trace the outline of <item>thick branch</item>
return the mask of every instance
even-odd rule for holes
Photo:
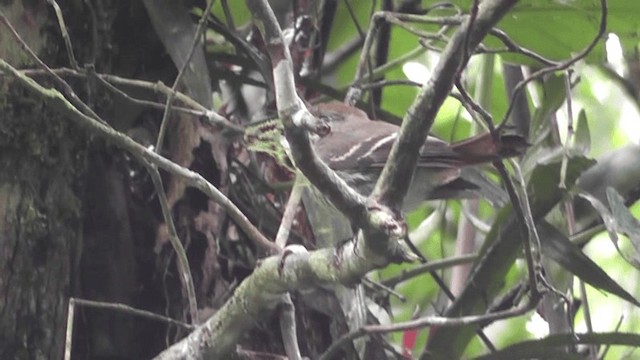
[[[389,158],[374,191],[374,195],[382,203],[394,208],[399,208],[411,181],[412,177],[406,175],[414,170],[418,159],[418,153],[434,121],[436,114],[451,90],[455,80],[461,70],[466,64],[465,54],[473,51],[488,32],[507,12],[516,2],[516,0],[491,0],[482,2],[475,20],[470,28],[469,20],[465,22],[453,36],[442,54],[431,78],[425,83],[411,107],[407,111],[397,140],[393,147]],[[464,49],[466,43],[469,47],[468,51]]]
[[[328,125],[323,123],[309,112],[296,92],[291,56],[281,30],[266,0],[247,0],[247,4],[254,17],[254,21],[261,30],[272,63],[278,113],[284,124],[286,138],[291,148],[291,154],[296,165],[312,184],[318,188],[353,224],[362,229],[365,235],[361,242],[365,258],[382,266],[392,261],[405,261],[412,258],[405,245],[397,241],[403,236],[405,228],[396,218],[395,214],[388,209],[377,205],[369,206],[366,199],[346,184],[347,183],[318,158],[310,141],[308,132],[326,133]]]
[[[336,283],[349,284],[374,267],[362,257],[354,255],[353,243],[348,243],[337,250],[329,248],[310,252],[297,252],[287,255],[273,256],[263,260],[249,277],[244,280],[235,291],[233,297],[211,318],[186,338],[175,344],[159,355],[156,359],[178,359],[207,358],[218,359],[233,350],[238,339],[259,320],[271,313],[282,300],[282,294],[294,290],[303,290],[319,284]]]
[[[280,28],[273,12],[266,1],[260,0],[248,0],[247,5],[254,17],[254,21],[260,29],[270,56],[273,70],[278,113],[285,127],[285,135],[291,149],[291,154],[296,165],[307,178],[330,199],[335,206],[355,223],[361,224],[366,216],[365,198],[352,189],[325,164],[319,159],[310,143],[308,131],[316,132],[322,131],[323,125],[306,108],[296,92],[292,60]]]
[[[232,298],[210,319],[186,338],[174,345],[158,356],[159,359],[191,358],[220,358],[232,350],[242,334],[255,325],[257,319],[269,313],[281,301],[283,293],[296,289],[302,289],[325,283],[354,284],[366,273],[381,264],[371,259],[382,260],[365,249],[359,249],[357,254],[351,242],[337,249],[330,248],[308,253],[294,253],[287,256],[273,256],[264,260],[256,269],[236,290]],[[44,100],[50,106],[80,125],[105,138],[139,158],[187,180],[190,185],[199,189],[223,206],[244,231],[258,244],[274,252],[279,250],[277,246],[264,237],[230,201],[200,175],[182,167],[140,145],[131,139],[106,125],[82,113],[71,104],[56,89],[46,89],[8,64],[0,58],[0,70],[15,77],[19,83]]]

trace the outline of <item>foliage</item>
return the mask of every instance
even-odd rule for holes
[[[529,143],[524,155],[501,166],[483,166],[488,179],[508,190],[510,202],[500,208],[481,199],[474,211],[467,199],[429,201],[406,217],[410,230],[428,226],[427,236],[415,241],[418,251],[430,261],[459,257],[464,223],[475,230],[466,241],[476,245],[468,276],[448,266],[403,279],[416,264],[395,264],[371,272],[366,278],[365,322],[386,326],[438,314],[451,319],[497,314],[531,306],[536,309],[492,320],[423,326],[403,331],[357,340],[343,347],[339,356],[357,358],[376,351],[379,359],[392,358],[392,351],[422,358],[577,358],[590,351],[614,359],[640,345],[638,322],[640,227],[637,208],[640,148],[630,124],[639,120],[640,98],[632,91],[639,86],[637,55],[640,3],[634,0],[608,0],[607,32],[598,38],[602,1],[520,1],[496,26],[513,41],[506,45],[498,32],[487,37],[461,73],[459,87],[440,107],[432,133],[455,142],[498,126],[500,130],[526,125]],[[181,280],[161,286],[182,295],[166,300],[167,316],[195,320],[198,316],[194,304],[228,316],[220,309],[225,302],[241,315],[245,304],[267,302],[271,311],[284,290],[292,290],[304,355],[319,356],[345,334],[371,330],[356,321],[346,305],[363,289],[342,287],[329,290],[312,281],[339,282],[350,286],[354,278],[332,279],[332,272],[311,271],[285,250],[280,259],[259,260],[276,246],[264,248],[264,240],[277,238],[294,173],[281,144],[281,125],[273,125],[275,98],[270,47],[242,1],[219,1],[207,12],[198,6],[189,10],[193,18],[202,18],[205,52],[196,51],[191,66],[184,58],[199,35],[187,15],[173,18],[180,32],[172,32],[169,23],[157,20],[172,14],[146,4],[156,33],[179,72],[185,72],[185,92],[203,105],[194,105],[182,96],[174,106],[198,113],[196,122],[183,121],[194,114],[184,111],[167,134],[165,155],[176,164],[206,175],[175,170],[157,155],[148,155],[158,135],[161,149],[169,115],[151,117],[152,126],[137,118],[122,131],[142,143],[137,133],[153,139],[142,150],[119,133],[111,139],[152,170],[158,166],[172,174],[164,177],[141,178],[139,165],[125,164],[132,185],[127,197],[133,204],[146,197],[159,205],[143,213],[159,222],[154,245],[161,263]],[[419,93],[419,86],[437,74],[437,62],[466,14],[475,13],[473,0],[460,0],[443,7],[438,1],[422,1],[420,6],[403,2],[338,1],[332,17],[333,26],[322,34],[318,9],[302,9],[302,15],[290,10],[288,2],[273,4],[282,27],[310,18],[312,26],[294,30],[291,44],[299,94],[309,103],[343,98],[355,85],[366,94],[358,104],[372,116],[399,123]],[[305,212],[292,214],[290,241],[313,250],[323,244]],[[252,331],[261,334],[241,342],[249,350],[280,352],[281,335],[263,325]],[[526,67],[528,75],[549,66],[557,67],[522,88],[523,103],[512,102],[514,86],[507,69]],[[365,35],[373,25],[389,39],[374,42],[373,55],[365,63],[365,75],[355,82]],[[371,14],[392,3],[409,17],[423,11],[422,22],[390,17],[392,26]],[[612,52],[605,44],[606,34],[616,34],[621,46],[622,72],[613,68]],[[325,249],[311,255],[314,270],[340,266]],[[450,300],[439,282],[448,283],[467,279]],[[274,321],[254,304],[248,312],[264,325]],[[530,330],[534,312],[543,317],[544,335]],[[350,53],[323,68],[321,64],[353,42]],[[221,203],[226,195],[240,208],[235,212],[204,197],[203,193]],[[236,282],[238,293],[251,286],[251,298],[237,301],[231,296]],[[568,62],[595,40],[595,46],[578,64]],[[291,282],[269,283],[269,269],[273,270]],[[228,346],[241,332],[237,328],[218,341]],[[301,270],[297,275],[286,271],[286,255]],[[261,133],[248,123],[268,124],[269,133]],[[313,285],[311,289],[287,288],[297,281]],[[168,253],[169,242],[178,253],[178,265]],[[217,117],[210,114],[210,85]],[[460,94],[460,87],[477,100],[473,103]],[[617,308],[620,321],[604,314]],[[254,317],[237,322],[251,327]],[[445,27],[436,22],[444,18],[452,21]],[[60,100],[59,107],[79,104]],[[393,284],[390,291],[374,284]],[[96,74],[74,69],[88,78]],[[337,253],[350,241],[335,245]],[[474,111],[475,104],[487,112]],[[181,221],[174,227],[172,216]]]

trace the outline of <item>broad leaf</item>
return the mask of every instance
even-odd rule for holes
[[[619,225],[618,221],[610,211],[605,204],[604,204],[598,199],[590,194],[585,192],[582,192],[578,195],[590,202],[593,207],[600,215],[606,228],[612,242],[619,254],[630,264],[636,267],[640,266],[639,262],[631,256],[627,255],[620,247],[618,233],[621,226]],[[617,206],[622,206],[628,212],[623,202]],[[620,209],[616,212],[623,213]],[[607,192],[613,188],[608,188]]]
[[[598,159],[598,164],[592,167],[581,176],[577,184],[577,188],[585,191],[596,197],[603,203],[607,201],[606,188],[612,187],[625,198],[638,186],[640,175],[640,146],[636,145],[630,145],[625,147],[609,152]],[[598,215],[591,206],[581,199],[577,199],[574,203],[574,208],[576,217],[577,231],[587,228],[596,219]]]
[[[516,44],[533,51],[551,60],[562,61],[585,48],[597,34],[600,21],[601,10],[600,1],[596,0],[564,1],[556,0],[521,0],[514,8],[497,26],[507,33]],[[624,49],[631,51],[637,44],[640,27],[640,2],[636,0],[609,0],[608,5],[608,17],[607,32],[616,33],[619,37]],[[606,58],[602,38],[600,44],[589,54],[588,59],[595,62],[601,62]],[[532,59],[519,55],[509,55],[505,57],[510,61],[527,64],[533,64]],[[473,0],[457,0],[451,2],[459,6],[467,12]],[[490,38],[485,42],[492,47],[505,48],[502,44],[494,38]],[[423,1],[424,5],[435,3],[435,1]]]
[[[567,237],[554,227],[545,222],[540,222],[537,227],[541,242],[543,255],[550,257],[556,262],[567,270],[587,283],[595,287],[613,294],[640,307],[640,303],[630,294],[625,290],[601,268],[581,251],[581,249],[570,241]]]
[[[637,219],[633,217],[633,216],[625,204],[624,200],[614,188],[609,187],[607,190],[607,196],[614,220],[616,221],[618,231],[628,236],[636,252],[635,255],[636,267],[640,258],[640,224]]]
[[[446,312],[446,316],[453,317],[484,313],[489,305],[498,295],[503,286],[505,275],[521,252],[523,240],[520,225],[513,214],[512,208],[510,204],[502,209],[492,227],[480,252],[478,260],[463,292]],[[560,179],[560,163],[539,166],[534,170],[528,188],[532,214],[535,220],[540,219],[560,201],[565,193],[558,187]],[[476,330],[477,324],[468,326],[439,328],[432,332],[427,351],[437,359],[450,359],[459,358]],[[573,184],[581,173],[593,164],[592,160],[579,157],[569,160],[566,180],[568,185]]]
[[[534,134],[540,134],[542,128],[548,127],[548,119],[551,114],[556,112],[564,102],[566,98],[566,88],[565,84],[566,80],[565,76],[556,74],[551,74],[545,78],[543,85],[543,96],[541,104],[536,110],[533,117],[532,132]]]
[[[575,133],[574,140],[573,149],[579,154],[584,155],[588,154],[591,148],[591,139],[590,132],[585,111],[581,109],[578,116],[578,121]]]

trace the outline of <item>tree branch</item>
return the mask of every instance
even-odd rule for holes
[[[247,0],[247,5],[254,16],[254,22],[261,30],[272,64],[278,113],[284,125],[286,138],[291,148],[291,155],[295,164],[308,179],[315,186],[357,227],[362,229],[366,237],[359,237],[357,248],[363,251],[360,255],[379,266],[383,266],[392,261],[405,261],[413,257],[401,240],[406,231],[393,212],[374,203],[368,203],[367,199],[348,186],[346,182],[320,160],[311,144],[308,132],[325,133],[329,131],[328,126],[312,115],[297,94],[291,56],[281,30],[270,7],[265,0]]]
[[[55,110],[69,117],[69,119],[88,129],[93,133],[104,137],[143,161],[147,161],[172,174],[185,179],[189,185],[198,189],[225,208],[231,217],[255,244],[264,249],[274,253],[279,251],[278,247],[263,235],[235,205],[214,186],[199,174],[178,165],[166,158],[153,152],[139,144],[129,137],[115,130],[99,119],[95,119],[81,112],[73,105],[57,90],[45,88],[13,67],[2,59],[0,59],[0,68],[18,80],[20,84],[42,99]]]
[[[464,43],[468,43],[469,50],[475,49],[482,39],[516,2],[516,0],[493,0],[483,2],[473,23],[473,27],[469,28],[468,20],[456,31],[442,54],[431,78],[425,83],[414,102],[405,115],[399,134],[372,195],[382,203],[393,208],[399,208],[409,187],[412,177],[406,175],[413,172],[417,163],[419,150],[422,145],[435,119],[436,114],[451,90],[457,75],[466,62],[463,58],[466,51]]]

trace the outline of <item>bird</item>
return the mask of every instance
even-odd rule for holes
[[[524,137],[503,131],[504,127],[498,127],[496,135],[486,132],[452,144],[432,136],[428,136],[420,150],[419,158],[410,187],[403,202],[403,211],[410,211],[426,200],[482,196],[495,205],[505,204],[507,194],[498,186],[487,178],[477,166],[522,154],[528,145]],[[362,195],[367,195],[371,192],[398,135],[399,126],[385,122],[371,120],[365,112],[358,108],[341,102],[331,101],[310,106],[311,113],[330,126],[330,132],[315,139],[313,144],[319,157],[349,184],[357,189]]]

